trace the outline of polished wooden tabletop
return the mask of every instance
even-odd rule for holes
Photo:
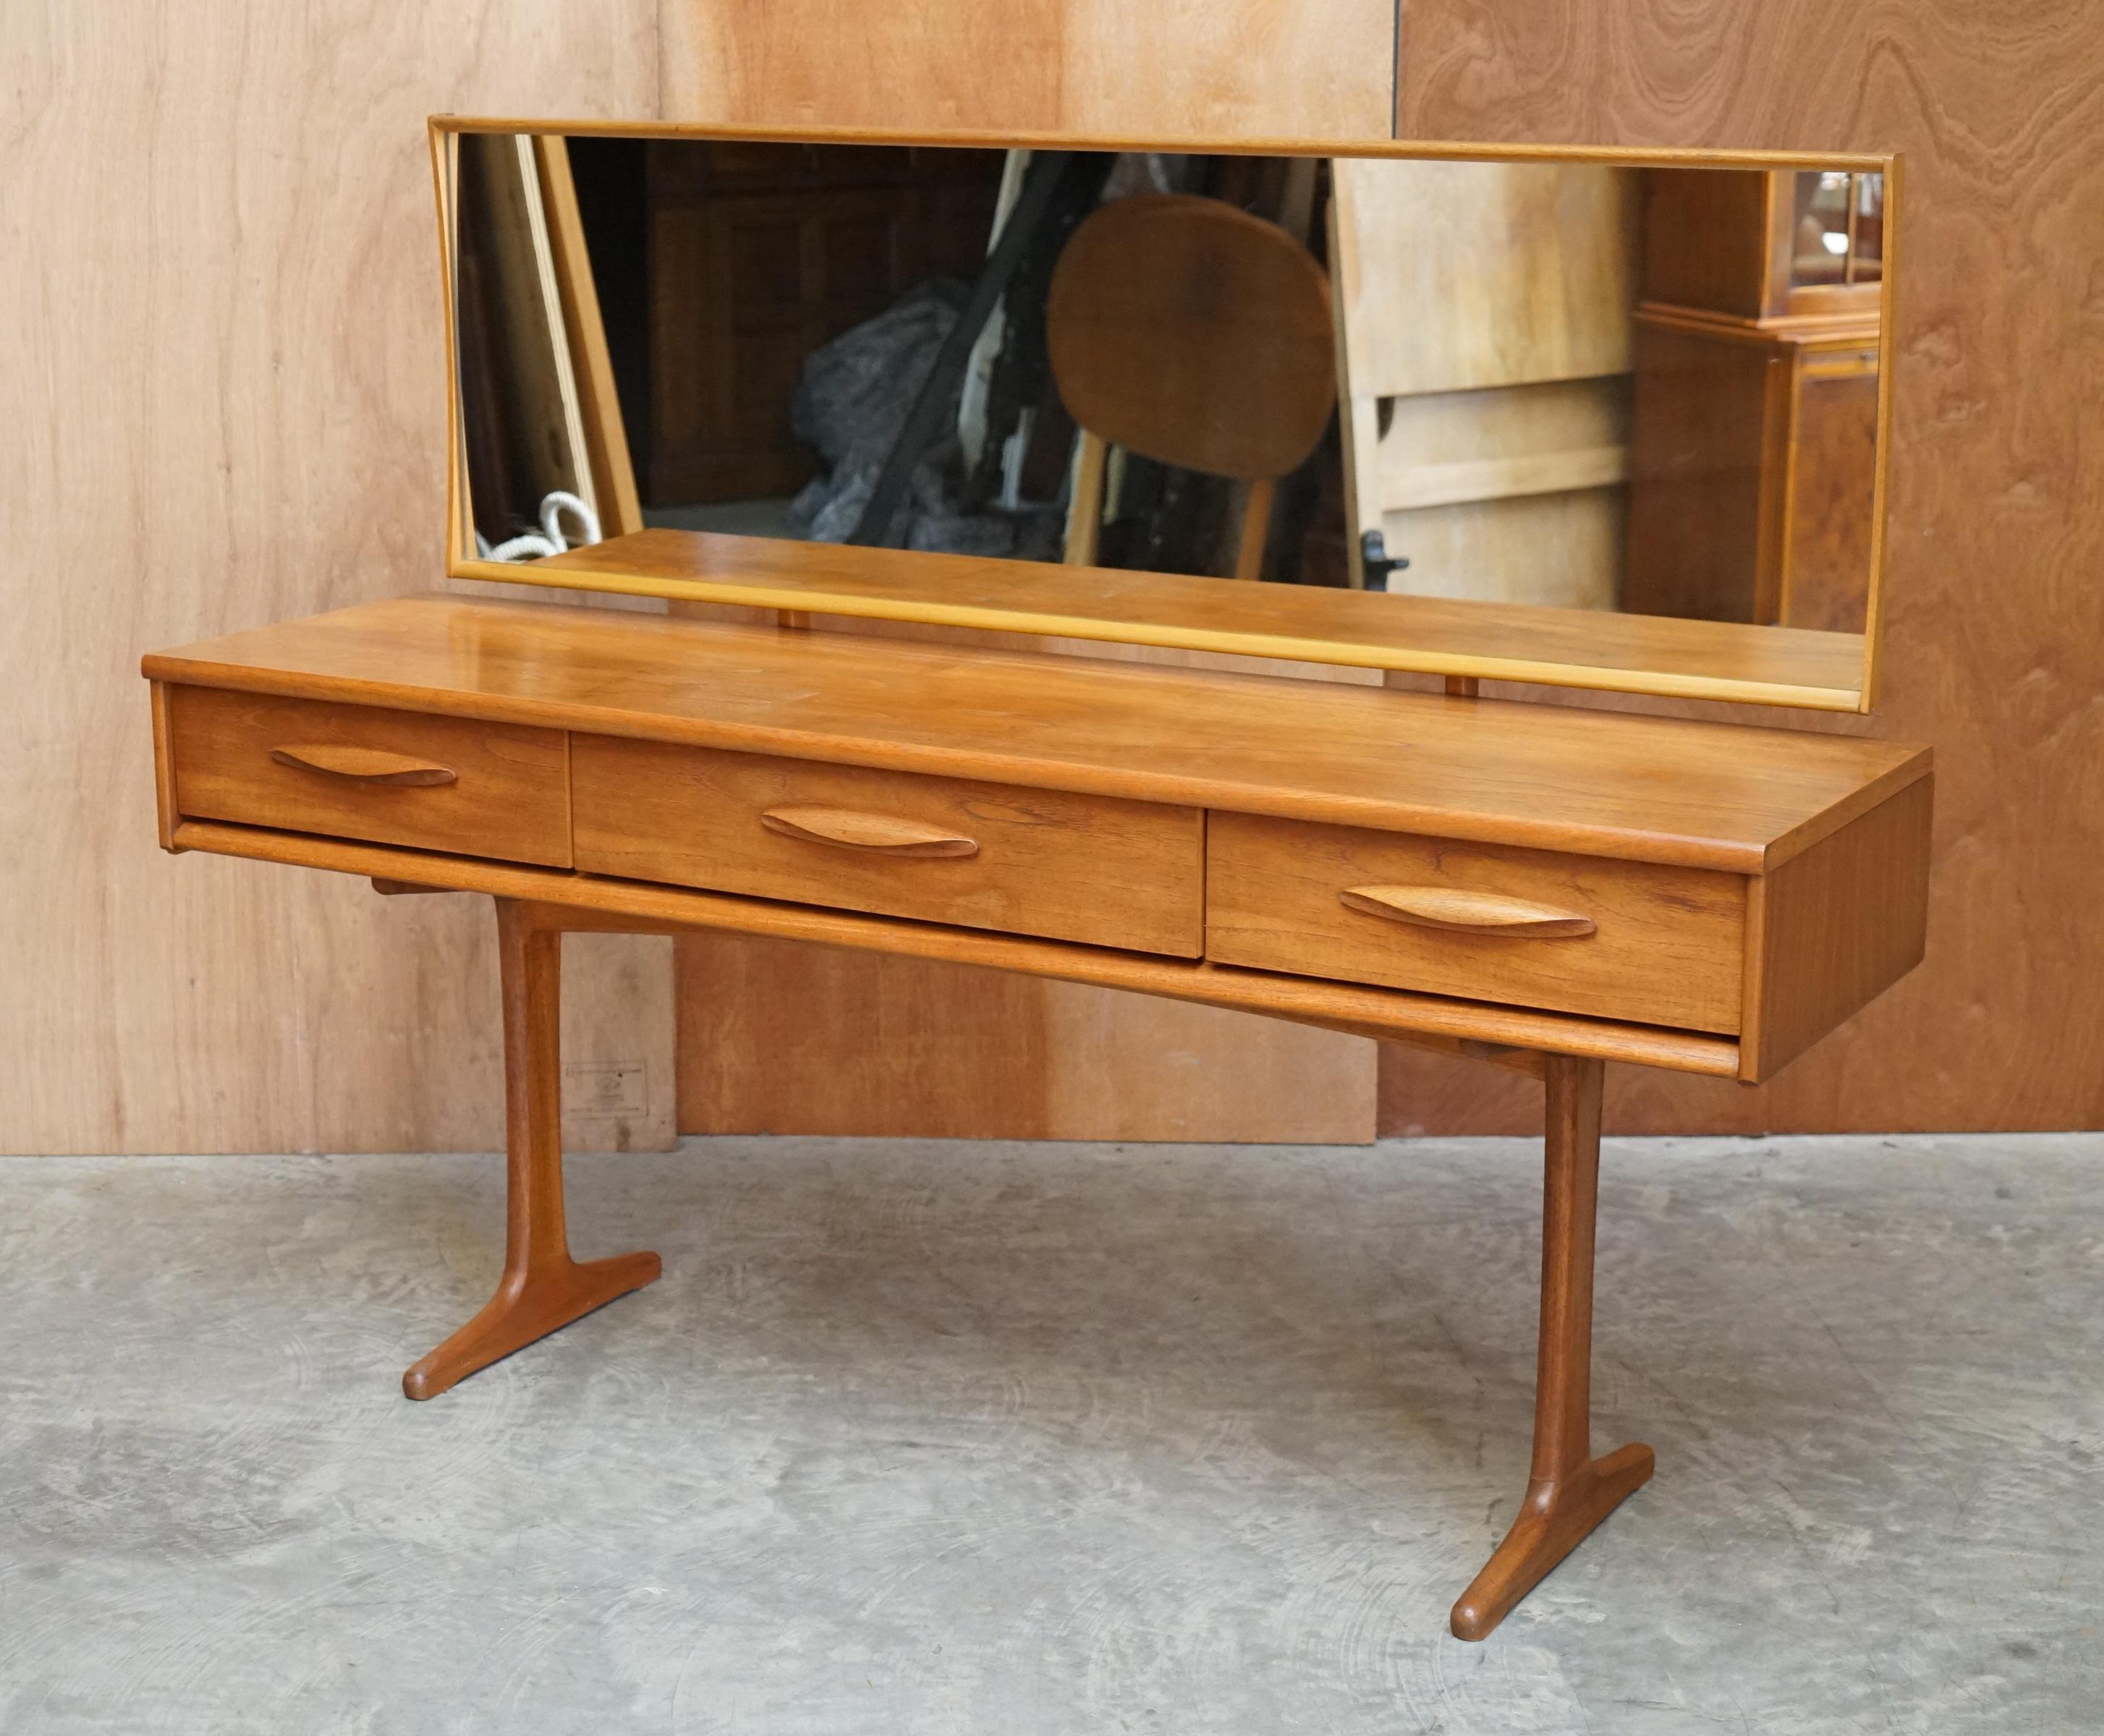
[[[470,563],[473,574],[765,606],[1343,664],[1852,711],[1859,709],[1865,674],[1864,634],[1317,586],[1220,583],[1213,578],[650,528],[524,567]]]
[[[1690,722],[1557,706],[835,633],[724,625],[640,613],[430,594],[380,601],[147,656],[143,671],[152,679],[515,722],[1519,845],[1753,873],[1772,868],[1929,770],[1928,749],[1767,728]]]

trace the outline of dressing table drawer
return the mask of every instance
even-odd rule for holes
[[[1741,1022],[1746,882],[1738,875],[1216,812],[1210,819],[1208,848],[1208,955],[1215,962],[1723,1034],[1736,1033]]]
[[[176,807],[181,815],[547,866],[568,866],[570,854],[567,738],[562,731],[174,684],[167,692]]]
[[[1203,949],[1203,814],[1195,808],[707,749],[579,735],[572,738],[577,866],[583,870],[746,895],[1195,959]]]

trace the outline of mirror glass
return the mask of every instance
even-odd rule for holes
[[[1858,171],[1188,154],[461,132],[450,180],[463,551],[469,559],[529,564],[644,527],[890,547],[1494,603],[1864,634],[1871,591],[1879,414],[1883,177]]]

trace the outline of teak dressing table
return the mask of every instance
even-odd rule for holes
[[[1592,1451],[1588,1371],[1603,1066],[1609,1059],[1754,1083],[1771,1075],[1912,967],[1923,952],[1932,777],[1927,750],[1856,738],[1478,697],[1485,674],[1626,691],[1866,708],[1876,622],[1874,568],[1862,636],[1300,586],[645,529],[608,480],[608,403],[577,476],[598,473],[608,540],[521,566],[484,559],[476,538],[457,366],[451,573],[773,608],[758,619],[699,619],[435,594],[377,602],[149,655],[162,845],[368,876],[379,891],[488,894],[499,925],[507,1088],[509,1201],[505,1272],[488,1305],[404,1376],[408,1395],[425,1399],[659,1275],[655,1253],[576,1262],[564,1234],[556,1034],[560,934],[724,930],[978,965],[1213,1004],[1442,1052],[1541,1079],[1547,1107],[1541,1326],[1531,1480],[1510,1533],[1454,1607],[1453,1631],[1479,1639],[1653,1469],[1647,1446]],[[1002,647],[825,630],[825,618],[863,615],[1444,675],[1446,692]],[[448,122],[434,128],[449,287],[456,263],[461,142],[501,129]],[[558,301],[589,397],[595,302],[573,259]],[[568,196],[542,154],[537,190],[559,219]]]

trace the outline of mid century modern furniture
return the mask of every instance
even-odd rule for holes
[[[1754,1083],[1772,1074],[1910,968],[1923,950],[1931,781],[1928,750],[1868,740],[1478,697],[1482,676],[1858,710],[1867,702],[1875,598],[1857,634],[1482,604],[915,553],[644,531],[521,569],[473,559],[456,456],[452,572],[763,606],[780,612],[757,625],[427,594],[371,603],[149,656],[163,845],[365,875],[382,892],[471,891],[495,901],[503,979],[510,1188],[505,1273],[488,1306],[403,1377],[408,1395],[425,1399],[658,1275],[654,1253],[577,1262],[564,1230],[556,1039],[561,933],[726,931],[964,964],[1215,1005],[1435,1050],[1540,1079],[1547,1101],[1543,1282],[1532,1476],[1512,1530],[1453,1609],[1454,1632],[1480,1639],[1653,1468],[1647,1446],[1593,1453],[1588,1413],[1594,1231],[1603,1067],[1609,1059]],[[1445,693],[813,630],[829,613],[1249,653],[1448,677]],[[450,198],[451,127],[439,128],[442,214]]]

